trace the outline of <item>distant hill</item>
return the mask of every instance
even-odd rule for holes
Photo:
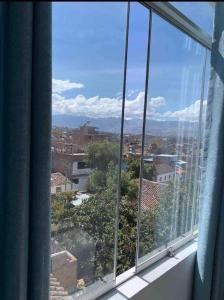
[[[120,118],[91,118],[83,116],[59,115],[52,115],[52,125],[55,126],[64,127],[77,128],[84,124],[85,122],[90,121],[91,126],[95,126],[101,131],[117,133],[121,132],[120,131],[120,125],[121,121]],[[151,120],[146,123],[146,133],[158,136],[168,136],[177,135],[178,128],[185,134],[189,135],[189,127],[193,133],[193,128],[198,126],[194,123],[173,121],[157,121]],[[130,120],[125,120],[124,127],[124,132],[129,133],[136,134],[141,133],[142,129],[142,120],[138,119],[134,119]],[[181,129],[179,128],[181,124]]]

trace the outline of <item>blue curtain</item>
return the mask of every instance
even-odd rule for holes
[[[19,2],[0,2],[0,300],[49,300],[50,242],[50,148],[51,126],[51,3]]]
[[[195,271],[195,279],[193,293],[193,300],[224,300],[224,2],[216,2],[213,42],[211,56],[211,68],[207,111],[206,150],[207,163],[204,190],[201,201],[201,213],[199,225],[199,233],[198,250]]]

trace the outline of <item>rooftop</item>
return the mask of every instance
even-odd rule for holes
[[[167,184],[156,182],[144,179],[142,181],[142,187],[141,202],[141,206],[143,210],[148,210],[154,207],[160,199],[165,188],[166,188]]]
[[[61,173],[59,172],[55,172],[57,173],[51,173],[51,186],[55,186],[64,185],[66,183],[71,183],[71,181]]]
[[[159,175],[170,173],[174,172],[175,170],[173,166],[172,168],[169,164],[165,164],[164,163],[156,165],[156,174]]]

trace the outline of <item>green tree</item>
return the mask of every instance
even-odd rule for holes
[[[99,170],[105,173],[107,171],[108,165],[112,161],[115,165],[118,164],[119,156],[119,145],[118,143],[103,141],[105,142],[95,143],[89,144],[86,150],[86,158],[85,160],[88,165],[93,169]]]
[[[81,205],[73,207],[71,203],[73,195],[63,193],[52,196],[52,226],[55,235],[62,245],[78,258],[78,264],[79,276],[85,276],[85,281],[89,281],[98,279],[113,271],[115,226],[115,210],[117,198],[118,162],[119,147],[116,143],[104,142],[103,143],[91,144],[87,147],[87,156],[86,161],[91,168],[93,168],[89,176],[89,189],[92,194],[90,198],[83,201]],[[120,204],[119,211],[118,248],[117,273],[119,274],[128,269],[134,266],[136,250],[137,208],[138,190],[139,164],[138,159],[132,158],[127,162],[128,168],[127,172],[122,171],[121,176]],[[156,206],[155,209],[142,212],[141,220],[140,250],[142,254],[150,252],[155,245],[156,214],[159,210]],[[150,179],[153,174],[154,170],[150,166],[145,172]],[[88,269],[92,265],[93,277]]]
[[[130,156],[126,159],[127,167],[127,171],[132,173],[134,178],[139,178],[140,172],[140,159],[132,155]]]
[[[156,173],[156,168],[154,164],[152,164],[144,163],[143,176],[144,179],[150,180],[154,180]]]

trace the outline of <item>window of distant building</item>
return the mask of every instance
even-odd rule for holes
[[[56,187],[56,193],[60,193],[62,190],[62,188],[60,187]]]
[[[79,178],[75,178],[74,180],[73,178],[73,183],[75,184],[79,184]]]
[[[87,168],[87,164],[84,162],[78,162],[77,168],[79,169],[83,169]]]

